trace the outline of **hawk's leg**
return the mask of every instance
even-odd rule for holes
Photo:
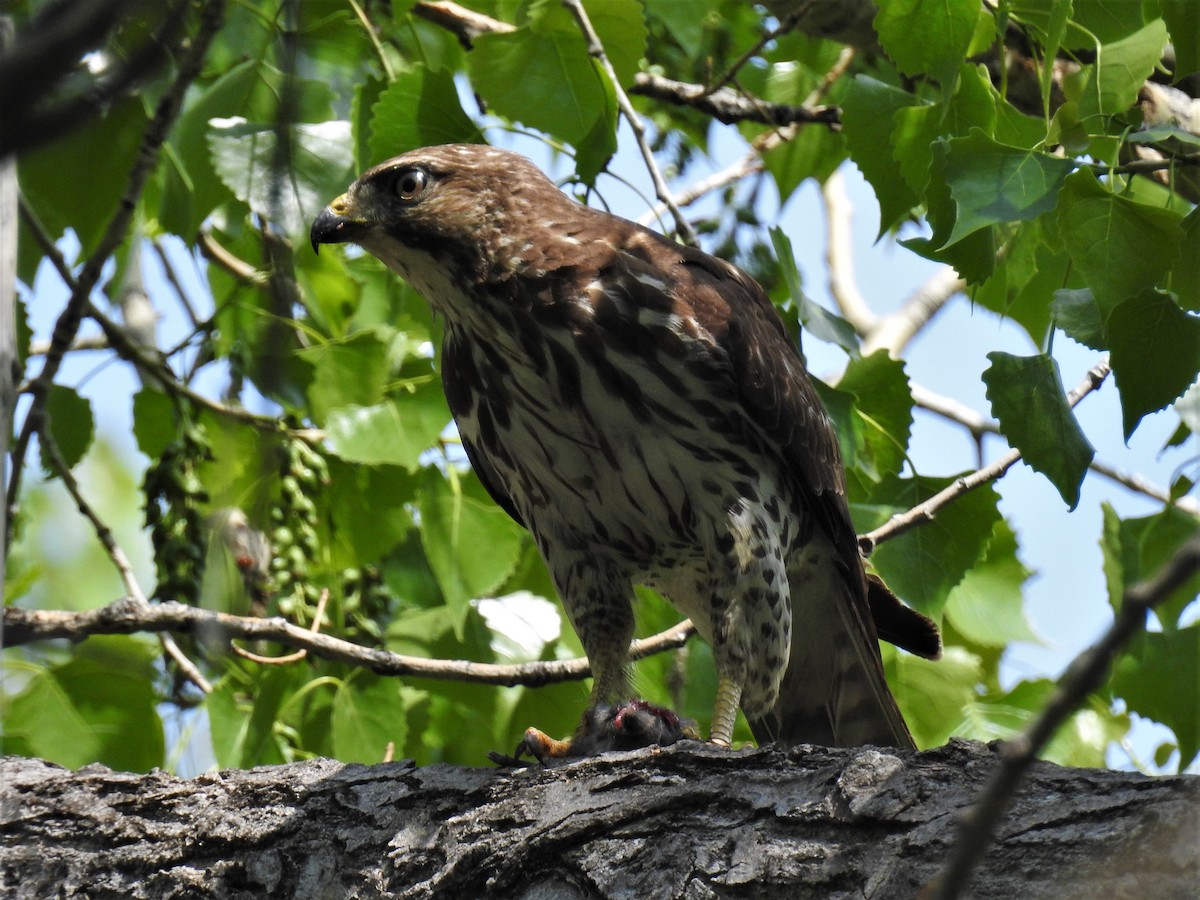
[[[760,715],[775,704],[789,657],[791,634],[791,602],[786,564],[781,538],[785,536],[774,505],[763,505],[747,497],[729,511],[728,531],[718,539],[716,550],[725,557],[711,592],[713,648],[718,677],[709,742],[721,746],[730,747],[739,704],[749,716]]]
[[[720,676],[718,684],[712,717],[709,741],[716,745],[727,748],[732,747],[732,736],[743,687],[735,680],[726,676]]]

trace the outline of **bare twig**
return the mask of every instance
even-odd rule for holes
[[[87,518],[119,575],[131,602],[149,606],[148,602],[137,581],[130,562],[109,528],[84,497],[76,479],[61,454],[59,447],[46,427],[39,434],[41,452],[46,461],[59,477],[82,515]],[[182,651],[169,633],[160,632],[159,639],[165,653],[174,660],[187,679],[206,694],[212,692],[212,687],[192,661]]]
[[[64,638],[77,641],[96,634],[125,634],[168,631],[196,634],[203,638],[225,644],[232,638],[277,642],[287,646],[307,649],[312,655],[369,669],[383,675],[397,675],[511,686],[517,685],[534,686],[584,679],[590,675],[590,666],[585,658],[502,665],[459,660],[436,660],[402,655],[379,649],[369,648],[293,625],[282,618],[241,617],[173,602],[146,605],[128,597],[100,609],[77,612],[28,610],[12,607],[2,609],[6,645],[17,646],[36,640]],[[682,646],[695,631],[687,620],[650,638],[632,641],[629,658],[635,660]]]
[[[763,171],[763,161],[757,152],[750,152],[735,163],[720,172],[715,173],[679,193],[675,198],[676,202],[681,208],[689,206],[710,193],[721,189],[748,176]],[[668,210],[665,204],[659,203],[638,218],[638,223],[645,225],[649,225],[660,220]]]
[[[766,45],[776,38],[794,28],[797,22],[802,17],[802,12],[798,11],[785,16],[774,29],[764,32],[756,42],[735,60],[723,74],[712,82],[711,86],[707,88],[707,93],[714,93],[735,80],[740,69],[761,52]]]
[[[726,124],[749,121],[775,126],[782,126],[797,123],[814,123],[825,124],[833,130],[840,130],[841,112],[837,106],[802,106],[770,102],[746,96],[727,88],[716,90],[699,85],[676,81],[648,73],[638,73],[629,93],[681,106],[689,106]]]
[[[171,284],[194,329],[200,329],[203,324],[180,281],[172,263],[161,240],[156,239],[152,241],[152,245],[158,257],[167,281]]]
[[[632,105],[580,0],[561,0],[575,18],[586,41],[588,53],[599,62],[612,86],[620,109],[634,134],[658,197],[672,214],[680,238],[690,246],[698,246],[698,238],[695,231],[674,200],[658,166],[648,140],[646,127]]]
[[[308,650],[303,648],[293,653],[278,657],[268,657],[253,653],[238,646],[231,639],[230,648],[234,654],[242,658],[264,665],[283,665],[300,661],[307,656]],[[313,621],[309,629],[311,633],[315,634],[319,633],[326,606],[330,595],[329,588],[324,588],[320,593]]]
[[[898,514],[877,529],[859,537],[859,543],[864,555],[869,555],[879,543],[897,536],[919,525],[933,520],[938,512],[962,494],[1000,478],[1022,457],[1019,450],[1011,449],[994,462],[958,479],[953,483],[924,502],[904,513]],[[1093,367],[1078,386],[1067,395],[1068,405],[1073,408],[1086,396],[1101,385],[1111,371],[1106,358]]]
[[[46,398],[66,352],[73,342],[90,302],[90,294],[99,281],[106,261],[125,239],[142,192],[156,165],[161,147],[179,113],[185,93],[200,72],[209,46],[223,22],[226,0],[208,0],[200,14],[200,25],[180,58],[175,77],[159,101],[154,115],[148,124],[122,196],[96,248],[82,268],[66,306],[56,322],[50,347],[38,376],[30,384],[32,402],[12,452],[12,467],[6,499],[10,516],[8,532],[5,536],[6,548],[11,538],[11,514],[15,509],[29,441],[42,428]]]
[[[264,285],[269,281],[268,273],[259,270],[230,252],[224,247],[207,231],[203,231],[199,234],[197,242],[202,254],[205,258],[214,263],[241,281],[258,286]]]
[[[969,887],[971,875],[990,844],[998,821],[1026,771],[1055,732],[1087,695],[1098,688],[1109,671],[1116,656],[1145,625],[1147,613],[1195,574],[1200,567],[1200,536],[1195,536],[1178,549],[1153,578],[1126,589],[1121,607],[1108,631],[1098,641],[1075,658],[1059,680],[1058,685],[1046,706],[1020,736],[1002,744],[997,768],[968,812],[946,866],[921,895],[929,900],[952,900],[963,895]]]

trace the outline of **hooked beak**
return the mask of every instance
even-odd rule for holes
[[[315,218],[310,231],[310,239],[314,252],[319,252],[320,244],[354,242],[370,227],[368,222],[352,215],[352,207],[347,195],[343,194],[334,200]]]

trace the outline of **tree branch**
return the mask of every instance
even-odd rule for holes
[[[932,900],[952,900],[963,895],[969,886],[972,874],[991,843],[999,819],[1024,775],[1053,734],[1089,693],[1100,687],[1116,656],[1145,625],[1148,612],[1194,575],[1200,567],[1200,536],[1195,536],[1178,550],[1154,577],[1124,591],[1121,607],[1108,631],[1097,642],[1074,659],[1060,679],[1057,688],[1042,711],[1019,737],[1001,744],[996,768],[970,809],[960,830],[951,858],[924,896]]]
[[[6,881],[22,897],[87,898],[102,895],[144,900],[166,897],[387,897],[438,900],[483,897],[785,897],[807,900],[910,898],[938,871],[953,835],[954,816],[978,789],[996,754],[981,743],[953,740],[948,746],[916,754],[810,746],[729,752],[691,742],[515,771],[395,762],[368,766],[323,759],[180,778],[160,771],[136,775],[92,765],[75,772],[20,756],[0,760],[0,845]],[[1163,898],[1192,896],[1197,862],[1196,810],[1200,778],[1069,768],[1038,761],[1006,832],[988,855],[976,885],[976,896],[1024,898],[1133,896]]]
[[[812,123],[825,124],[835,131],[840,130],[841,109],[834,106],[801,106],[770,102],[746,96],[728,88],[712,90],[700,85],[676,81],[661,76],[642,72],[637,75],[629,93],[664,102],[693,108],[726,124],[748,121],[774,126],[783,126],[795,123]]]
[[[126,634],[169,631],[192,634],[225,647],[232,638],[275,642],[307,651],[316,656],[372,670],[381,675],[410,676],[508,686],[539,686],[558,682],[582,680],[592,674],[586,658],[506,665],[457,660],[439,660],[408,656],[356,644],[297,626],[283,619],[242,617],[189,606],[175,602],[148,604],[127,597],[102,608],[78,612],[35,610],[5,607],[2,614],[6,645],[15,647],[36,640],[65,638],[76,642],[94,634]],[[685,621],[653,637],[631,642],[630,657],[635,660],[682,646],[695,631],[690,622]]]

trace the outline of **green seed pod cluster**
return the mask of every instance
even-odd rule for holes
[[[361,568],[346,568],[341,573],[343,614],[357,632],[367,635],[377,641],[382,641],[383,635],[380,623],[390,618],[389,612],[393,599],[383,584],[382,573],[374,565]]]
[[[158,460],[148,468],[143,484],[146,522],[151,531],[158,581],[154,596],[162,601],[173,600],[194,605],[198,602],[206,550],[201,508],[210,500],[197,474],[198,465],[213,458],[204,427],[194,422],[185,422],[177,438],[166,446]]]
[[[289,436],[283,440],[283,459],[280,470],[280,501],[271,511],[271,543],[274,549],[274,556],[271,562],[271,575],[278,592],[277,602],[280,613],[294,621],[305,622],[308,618],[307,609],[315,605],[321,590],[309,577],[320,548],[316,499],[330,481],[326,460],[305,441]]]

